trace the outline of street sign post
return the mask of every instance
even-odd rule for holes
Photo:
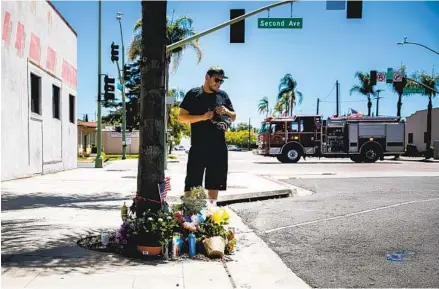
[[[269,29],[302,29],[303,27],[303,18],[258,18],[258,28]]]
[[[403,93],[404,95],[411,94],[424,94],[425,92],[425,88],[403,88]]]

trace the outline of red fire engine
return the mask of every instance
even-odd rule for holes
[[[355,162],[375,162],[387,155],[400,155],[404,153],[405,143],[405,124],[397,117],[358,117],[354,118],[346,117],[322,119],[321,115],[296,115],[298,116],[276,118],[270,117],[264,120],[258,134],[257,142],[258,148],[255,153],[261,155],[275,157],[282,163],[297,163],[301,157],[311,156],[320,157],[348,157]]]

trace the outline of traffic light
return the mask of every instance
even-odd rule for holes
[[[114,44],[114,42],[112,42],[111,47],[111,60],[112,62],[120,60],[119,59],[119,45]]]
[[[230,43],[245,43],[245,20],[241,20],[241,21],[235,23],[231,25],[230,26]],[[231,9],[230,12],[230,20],[236,18],[245,14],[245,9]]]
[[[114,95],[115,88],[114,83],[115,85],[115,79],[110,77],[107,76],[109,75],[105,75],[104,80],[105,85],[104,86],[104,98],[106,101],[115,99],[115,93]]]
[[[362,0],[348,0],[347,3],[347,18],[350,19],[360,19],[362,18],[363,2]]]
[[[377,83],[377,72],[376,70],[372,70],[371,72],[370,70],[370,84],[372,85],[376,85]]]
[[[129,64],[125,64],[123,68],[123,73],[124,79],[125,81],[129,81],[131,78],[132,74],[131,70],[131,66]]]

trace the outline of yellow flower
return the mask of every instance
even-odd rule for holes
[[[226,208],[223,208],[222,217],[223,221],[228,221],[230,217],[230,216]]]
[[[214,211],[212,216],[211,218],[215,223],[220,224],[222,220],[222,211],[220,214],[220,212],[218,209]]]

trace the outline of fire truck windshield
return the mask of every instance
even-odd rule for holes
[[[263,134],[268,132],[269,124],[270,123],[265,122],[263,123],[262,124],[258,132],[258,134]]]

